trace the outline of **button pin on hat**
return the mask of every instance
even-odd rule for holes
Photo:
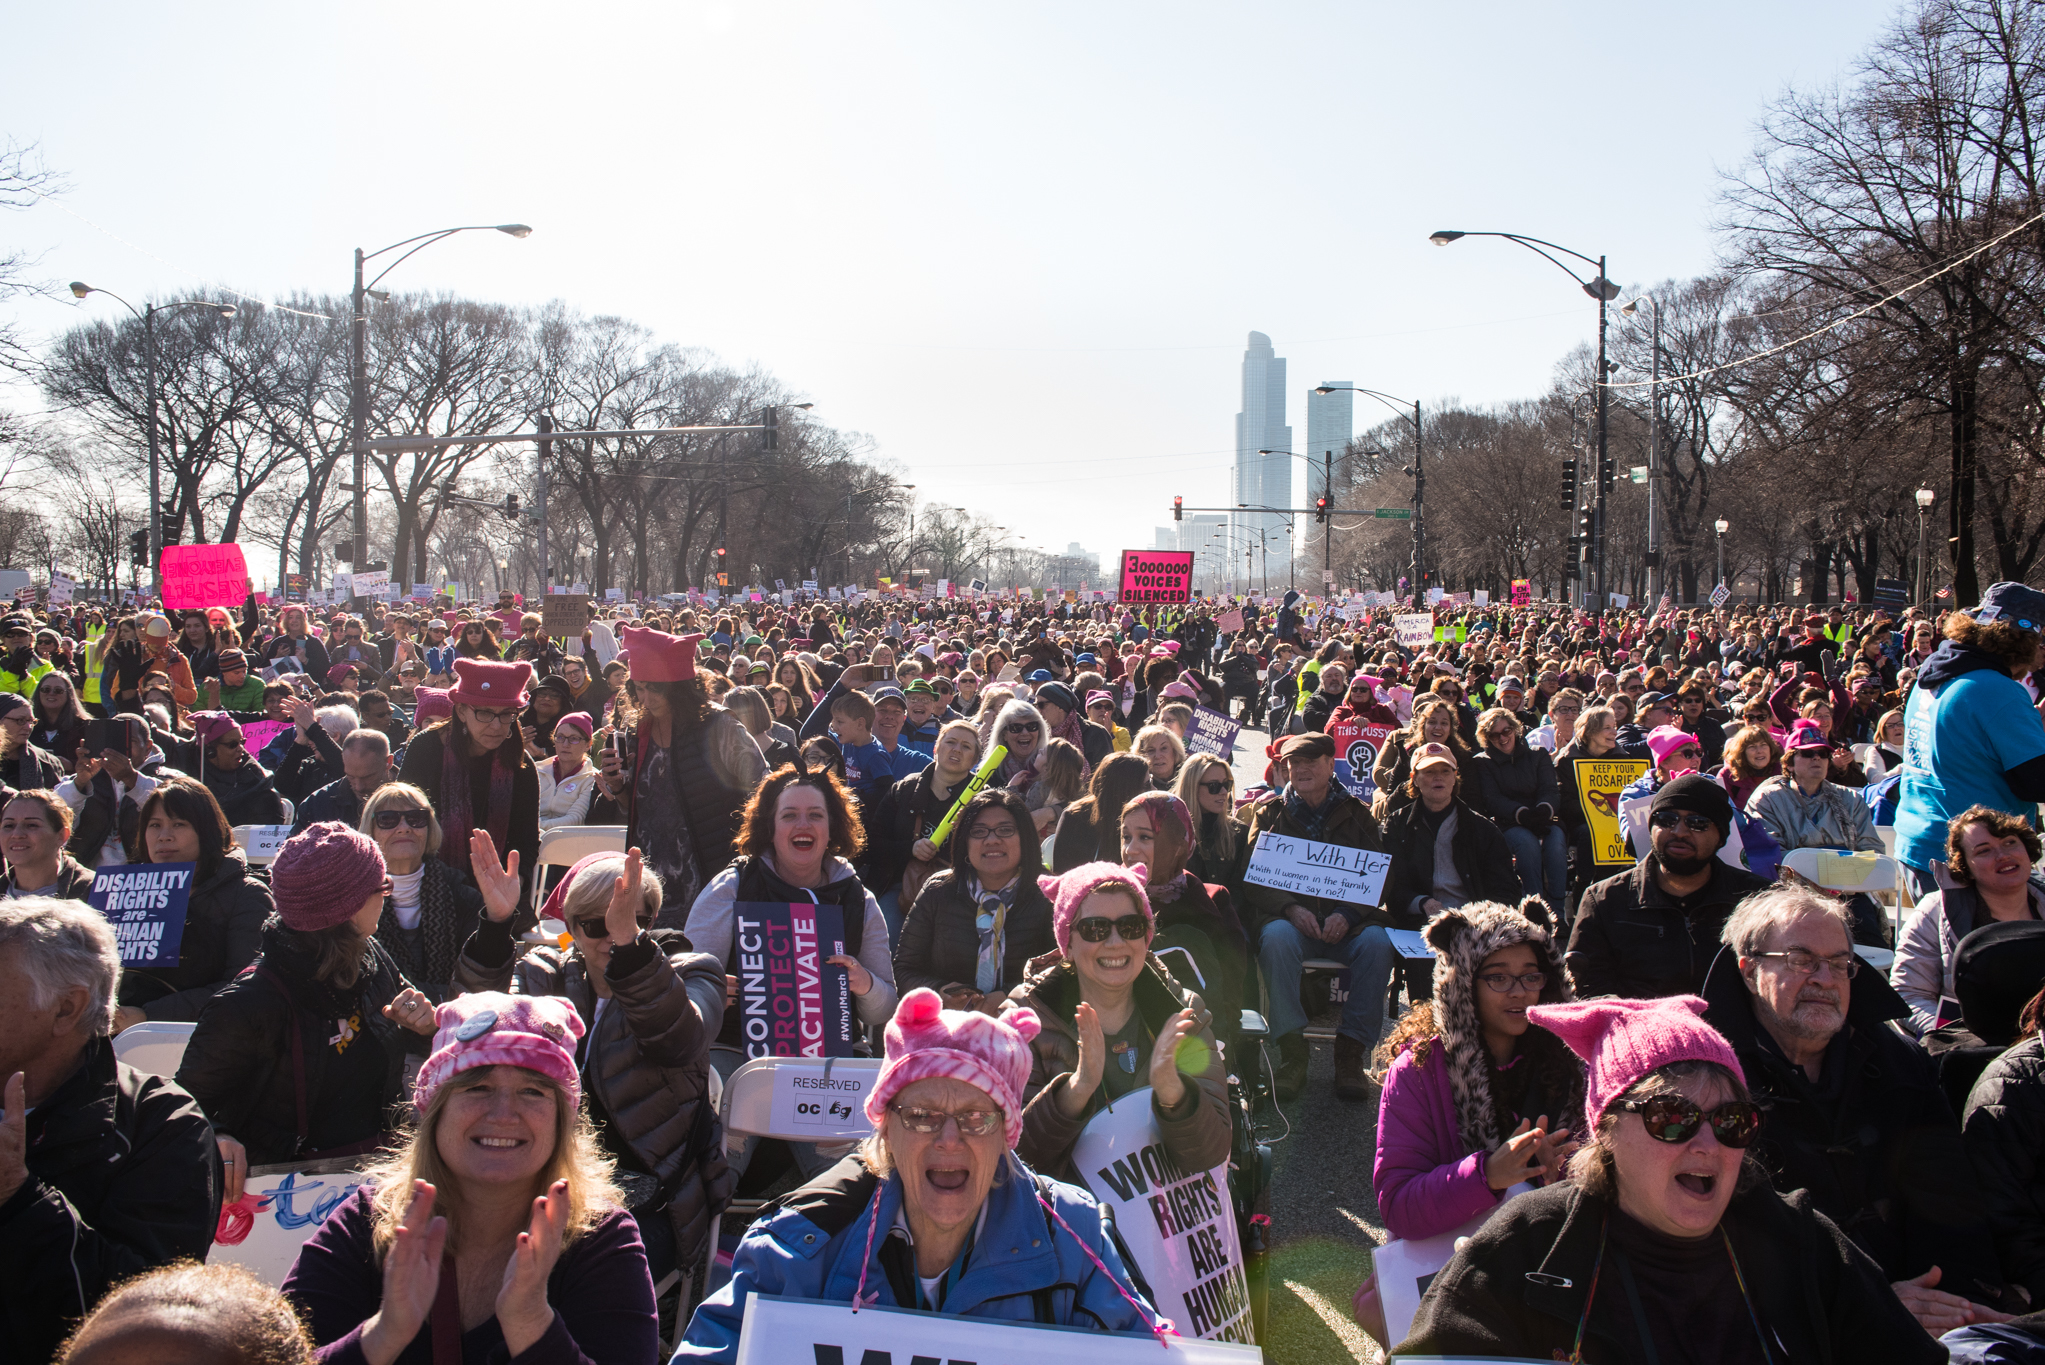
[[[463,1042],[472,1041],[492,1029],[499,1020],[496,1011],[485,1009],[462,1023],[455,1032],[456,1039]]]

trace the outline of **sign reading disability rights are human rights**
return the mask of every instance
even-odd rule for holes
[[[1118,598],[1124,604],[1184,604],[1190,601],[1194,552],[1127,550],[1121,554],[1121,573]]]
[[[97,869],[86,902],[102,913],[114,930],[123,967],[171,967],[179,964],[180,948],[196,864],[188,863],[127,864]]]

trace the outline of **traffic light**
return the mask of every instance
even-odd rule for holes
[[[131,533],[128,539],[131,564],[145,567],[148,563],[148,532],[145,527]]]
[[[502,515],[508,520],[516,521],[519,514],[519,499],[517,493],[507,493],[505,499],[502,511]]]
[[[1578,477],[1578,462],[1574,459],[1567,459],[1562,462],[1563,468],[1562,491],[1562,507],[1566,512],[1575,510],[1579,492]]]
[[[1175,521],[1183,521],[1183,496],[1175,496],[1173,500],[1173,516]]]
[[[1578,529],[1578,538],[1585,545],[1592,543],[1594,534],[1594,515],[1591,509],[1585,509],[1579,514]]]
[[[1612,492],[1615,480],[1615,459],[1607,454],[1599,460],[1599,485],[1601,494],[1608,495]]]
[[[1316,522],[1324,523],[1328,520],[1330,499],[1324,494],[1317,497],[1315,501]]]

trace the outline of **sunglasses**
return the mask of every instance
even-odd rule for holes
[[[1696,833],[1715,827],[1715,823],[1706,817],[1692,813],[1671,811],[1660,811],[1652,814],[1649,819],[1652,826],[1659,829],[1673,829],[1680,823],[1685,830]]]
[[[961,1135],[972,1137],[986,1136],[1000,1128],[1006,1119],[1000,1109],[952,1111],[889,1104],[889,1108],[911,1131],[921,1135],[934,1135],[940,1133],[948,1121],[955,1122]]]
[[[584,937],[599,940],[609,938],[610,930],[605,918],[597,917],[576,922],[575,930]],[[635,916],[638,927],[642,931],[651,927],[653,920],[651,915]]]
[[[1736,1149],[1747,1148],[1757,1134],[1761,1119],[1759,1107],[1751,1101],[1730,1101],[1706,1112],[1689,1099],[1670,1096],[1658,1096],[1650,1099],[1621,1101],[1617,1106],[1622,1112],[1639,1114],[1648,1135],[1658,1141],[1672,1144],[1686,1142],[1708,1121],[1720,1145]]]
[[[1107,942],[1111,932],[1118,933],[1125,942],[1142,943],[1148,939],[1150,932],[1150,920],[1142,914],[1130,914],[1112,920],[1104,917],[1091,917],[1077,921],[1074,925],[1074,932],[1085,941],[1095,943]]]
[[[423,830],[429,828],[432,815],[429,811],[417,808],[379,810],[375,816],[376,828],[385,831],[395,830],[401,823],[410,829]]]
[[[1004,727],[1004,734],[1035,734],[1041,732],[1042,727],[1037,722],[1019,722]]]
[[[1229,781],[1204,781],[1199,784],[1202,791],[1211,795],[1220,795],[1230,790],[1232,785]]]

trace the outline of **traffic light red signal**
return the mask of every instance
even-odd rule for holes
[[[1175,496],[1173,500],[1173,515],[1175,521],[1183,521],[1183,496]]]

